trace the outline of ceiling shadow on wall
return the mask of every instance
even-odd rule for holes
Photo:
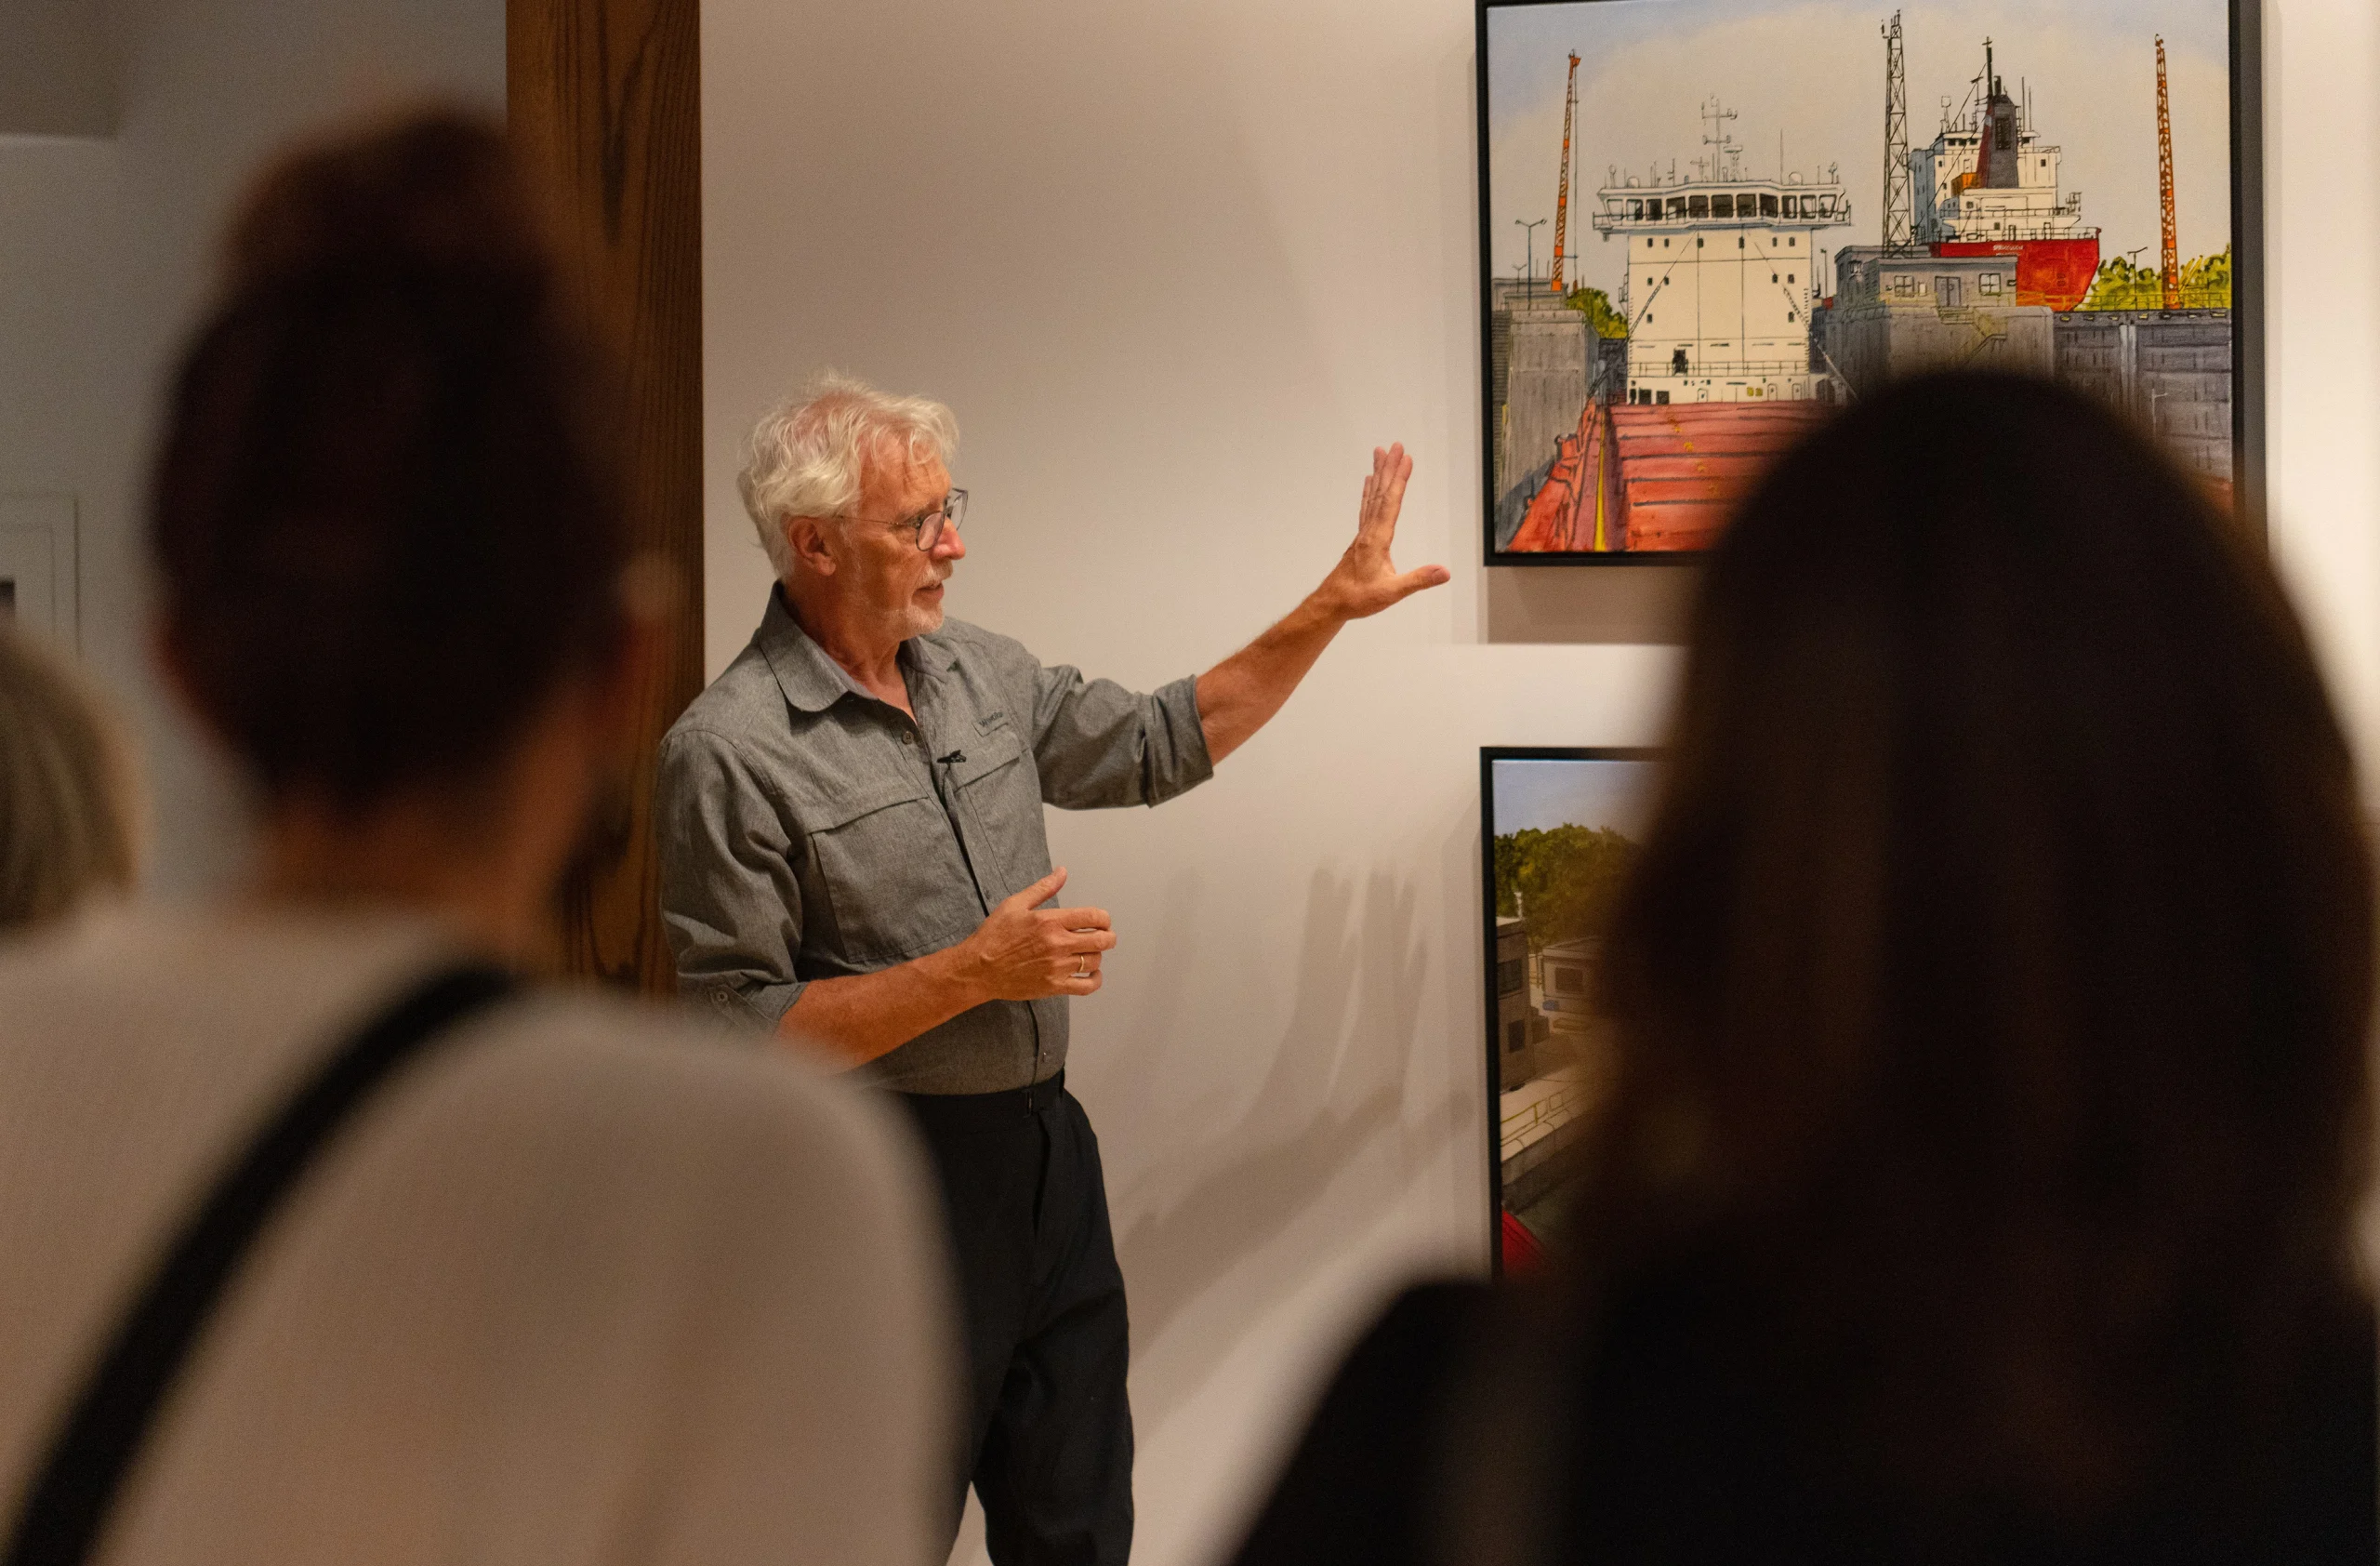
[[[1681,643],[1699,572],[1694,565],[1663,564],[1593,567],[1489,567],[1482,570],[1482,624],[1488,644],[1656,644]]]
[[[1375,873],[1365,889],[1359,918],[1353,883],[1322,869],[1310,885],[1292,1015],[1243,1119],[1198,1149],[1205,1177],[1120,1228],[1116,1240],[1130,1298],[1134,1400],[1145,1430],[1152,1430],[1197,1389],[1215,1363],[1303,1281],[1289,1271],[1218,1294],[1218,1307],[1199,1316],[1197,1342],[1163,1342],[1187,1310],[1244,1262],[1300,1223],[1342,1235],[1359,1232],[1402,1188],[1396,1174],[1426,1165],[1473,1120],[1463,1105],[1445,1101],[1412,1121],[1407,1119],[1408,1079],[1421,1026],[1421,990],[1432,958],[1420,934],[1414,890],[1401,882]],[[1334,1214],[1325,1207],[1329,1188],[1374,1150],[1383,1165],[1376,1203]]]

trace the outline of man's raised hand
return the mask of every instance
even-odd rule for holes
[[[1315,596],[1322,608],[1340,619],[1367,618],[1421,590],[1448,582],[1451,576],[1444,566],[1432,564],[1399,573],[1390,558],[1395,529],[1412,464],[1400,443],[1374,452],[1372,471],[1365,481],[1356,536]]]
[[[1108,913],[1096,908],[1044,908],[1064,885],[1068,874],[1062,866],[1027,888],[1001,901],[959,949],[964,978],[990,1000],[1027,1001],[1056,995],[1088,996],[1102,988],[1102,956],[1117,944]]]

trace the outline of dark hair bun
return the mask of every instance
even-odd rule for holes
[[[355,807],[417,781],[464,780],[499,757],[563,678],[608,657],[620,630],[616,587],[626,551],[619,484],[600,449],[609,378],[587,337],[555,308],[554,269],[535,206],[496,128],[444,112],[299,151],[265,174],[231,230],[225,301],[200,332],[179,373],[154,480],[152,524],[171,645],[184,681],[205,714],[243,756],[269,798],[304,790]]]
[[[536,207],[500,135],[474,118],[436,112],[332,146],[301,153],[271,166],[259,179],[231,229],[226,246],[226,291],[236,295],[331,268],[407,267],[497,281],[541,292],[550,280],[552,249]]]

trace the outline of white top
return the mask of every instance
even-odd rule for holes
[[[544,994],[483,1013],[420,1069],[402,1072],[347,1126],[265,1232],[192,1357],[99,1552],[110,1564],[419,1563],[843,1562],[912,1566],[937,1560],[954,1356],[929,1186],[884,1109],[772,1045],[747,1045],[602,996]],[[345,1033],[446,954],[433,927],[408,920],[116,911],[0,949],[0,1498],[18,1493],[99,1342],[206,1181]]]

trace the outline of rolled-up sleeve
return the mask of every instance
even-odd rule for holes
[[[1039,668],[1036,684],[1033,747],[1045,803],[1064,808],[1078,809],[1160,804],[1213,776],[1197,709],[1194,678],[1186,677],[1144,696],[1105,680],[1087,680],[1073,667]]]
[[[741,1013],[773,1029],[805,988],[794,970],[801,937],[802,902],[792,862],[793,834],[787,816],[759,770],[723,736],[699,729],[672,733],[661,747],[655,808],[659,852],[661,911],[682,993],[722,1014]]]

